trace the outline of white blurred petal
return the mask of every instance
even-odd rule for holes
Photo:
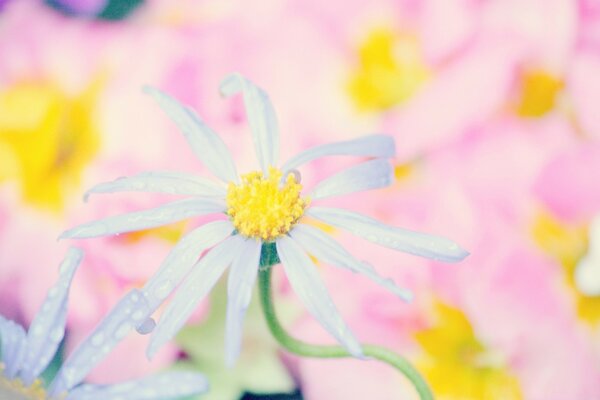
[[[64,336],[69,290],[74,275],[83,257],[83,250],[70,247],[60,267],[60,275],[58,281],[49,291],[44,302],[34,318],[29,328],[27,336],[27,348],[21,369],[20,375],[26,385],[31,384],[48,365],[53,358]]]
[[[179,103],[179,102],[170,96],[156,88],[146,86],[143,91],[151,95],[165,112],[177,125],[184,135],[195,154],[215,176],[226,182],[232,182],[237,181],[237,172],[231,154],[220,137],[202,121],[192,109]]]
[[[458,262],[470,254],[452,241],[443,237],[408,230],[387,225],[369,217],[350,211],[336,208],[312,207],[307,210],[307,214],[326,223],[346,230],[379,245],[422,257],[445,262]]]
[[[217,221],[206,224],[192,231],[179,240],[164,260],[158,270],[147,282],[141,290],[149,304],[150,312],[153,313],[180,283],[190,271],[196,263],[203,251],[212,247],[232,234],[234,230],[233,225],[228,221]]]
[[[149,308],[143,295],[139,290],[133,289],[121,299],[118,303],[83,341],[76,348],[63,364],[56,376],[50,388],[50,395],[57,395],[69,390],[81,382],[96,365],[107,356],[109,352],[137,326],[144,320]]]
[[[319,275],[316,267],[309,257],[293,239],[285,236],[278,239],[276,243],[278,253],[289,281],[295,292],[308,310],[327,331],[355,357],[362,357],[363,353],[360,345],[339,314],[324,285]]]
[[[586,255],[578,263],[575,270],[575,283],[579,291],[585,295],[590,296],[596,296],[600,295],[600,215],[592,219],[589,229],[588,238],[588,250]]]
[[[225,270],[240,253],[243,239],[239,234],[227,239],[212,249],[193,267],[192,271],[179,289],[172,301],[163,313],[150,341],[147,352],[148,357],[150,358],[166,343],[172,339],[186,322],[198,304],[209,292]]]
[[[596,296],[600,295],[600,255],[585,255],[579,262],[575,270],[575,282],[576,286],[580,292],[587,296]]]
[[[19,370],[25,354],[26,348],[26,335],[22,326],[11,320],[6,319],[0,315],[0,336],[2,361],[5,365],[5,369],[4,374],[10,379],[14,378],[14,377]]]
[[[310,195],[311,199],[315,200],[329,197],[342,195],[389,186],[393,180],[393,170],[389,161],[384,159],[375,159],[357,165],[344,170],[320,182],[312,191]]]
[[[136,380],[128,382],[110,385],[97,385],[85,384],[76,388],[69,393],[66,400],[157,400],[178,399],[187,396],[195,395],[204,393],[208,391],[209,387],[208,381],[202,374],[190,372],[167,372],[160,374],[146,377]]]
[[[308,149],[298,154],[284,164],[281,170],[285,173],[315,159],[327,156],[342,155],[349,155],[365,157],[384,158],[392,158],[395,154],[395,142],[391,136],[377,134],[379,135],[371,135],[352,140],[325,144]]]
[[[250,81],[239,74],[231,74],[224,79],[221,83],[220,88],[221,94],[228,97],[237,93],[242,92],[248,121],[251,129],[258,161],[264,174],[268,174],[268,168],[275,165],[278,161],[279,147],[279,130],[275,112],[268,96],[265,92]]]
[[[79,225],[64,232],[59,236],[59,239],[75,238],[78,239],[104,236],[147,229],[169,224],[189,218],[202,215],[219,213],[224,212],[226,206],[223,201],[219,201],[215,199],[208,199],[191,198],[174,201],[155,208],[109,217],[99,220]]]
[[[225,339],[226,363],[229,367],[233,366],[239,355],[241,347],[242,333],[243,323],[245,314],[251,300],[252,292],[258,273],[262,242],[258,240],[251,239],[247,239],[243,244],[238,256],[233,262],[229,275],[228,284],[228,296]]]
[[[197,176],[192,174],[179,172],[156,171],[154,172],[145,172],[129,177],[122,177],[110,182],[101,183],[93,187],[86,192],[84,196],[85,202],[93,194],[123,192],[129,191],[140,192],[149,192],[206,197],[224,198],[226,194],[225,188],[205,178]]]
[[[304,224],[299,224],[290,232],[290,236],[308,252],[319,260],[332,265],[348,269],[354,272],[362,274],[376,283],[393,293],[404,301],[410,301],[413,296],[409,290],[398,287],[391,279],[382,277],[367,263],[359,261],[354,257],[342,246],[330,236],[318,229]]]

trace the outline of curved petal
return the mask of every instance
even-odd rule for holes
[[[123,192],[127,191],[150,192],[206,197],[225,198],[226,192],[225,188],[207,179],[191,174],[179,172],[159,171],[153,172],[145,172],[129,177],[122,177],[110,182],[101,183],[93,187],[86,192],[84,196],[84,201],[88,200],[89,196],[93,194]]]
[[[228,296],[225,339],[226,363],[229,367],[233,366],[239,355],[241,347],[242,331],[244,317],[252,296],[252,290],[257,277],[261,251],[262,242],[254,239],[247,239],[243,244],[238,256],[233,262],[229,275],[228,284]]]
[[[190,271],[194,267],[200,256],[203,251],[212,247],[232,234],[234,229],[230,221],[216,221],[204,225],[190,232],[179,241],[163,261],[159,269],[148,281],[141,290],[149,304],[150,312],[153,313]]]
[[[188,107],[181,104],[176,100],[170,96],[156,88],[146,86],[143,91],[152,96],[164,111],[177,125],[184,135],[195,154],[216,177],[226,182],[237,181],[237,172],[231,154],[220,137],[201,120],[193,110]]]
[[[110,385],[95,385],[87,384],[79,386],[70,392],[65,400],[154,400],[173,399],[200,394],[207,392],[209,388],[208,382],[205,376],[199,373],[187,372],[166,372],[158,375],[145,377],[141,379],[123,383]]]
[[[124,214],[86,223],[67,230],[60,235],[58,239],[74,238],[78,239],[104,236],[147,229],[164,225],[183,220],[192,217],[223,212],[226,206],[223,201],[219,201],[214,199],[202,199],[192,198],[190,199],[184,199],[168,203],[162,206],[146,210]]]
[[[83,340],[66,360],[58,372],[50,388],[49,395],[54,396],[66,392],[81,382],[94,367],[136,326],[142,322],[149,308],[142,293],[135,288],[122,298],[119,302],[94,329],[92,333]]]
[[[19,370],[25,354],[26,348],[26,335],[22,326],[11,320],[6,319],[0,315],[0,337],[2,362],[5,366],[4,374],[10,379],[14,378],[16,374]]]
[[[328,264],[348,269],[354,272],[362,274],[376,283],[393,293],[404,301],[412,301],[413,295],[409,290],[398,287],[391,279],[381,277],[377,273],[369,264],[359,261],[348,252],[340,244],[327,234],[316,228],[303,224],[299,224],[290,232],[290,236],[308,252],[318,259]]]
[[[279,130],[275,112],[268,96],[264,91],[239,74],[235,73],[228,76],[221,82],[220,89],[222,95],[228,97],[242,91],[248,122],[252,132],[255,148],[260,166],[264,174],[268,175],[268,168],[275,165],[278,161],[279,147]]]
[[[149,359],[167,342],[173,338],[185,323],[196,307],[199,301],[207,295],[224,271],[239,254],[244,239],[237,235],[229,238],[212,249],[194,266],[193,270],[184,282],[172,301],[163,313],[150,341],[147,352]]]
[[[376,220],[358,213],[336,208],[313,207],[307,210],[307,214],[328,224],[344,229],[379,245],[426,258],[447,262],[458,262],[470,254],[452,241],[443,237],[412,231],[383,224]]]
[[[315,159],[327,156],[342,155],[350,155],[366,157],[385,158],[389,158],[395,156],[395,144],[394,139],[390,136],[378,134],[362,137],[354,140],[330,143],[314,147],[306,150],[298,154],[284,164],[281,170],[285,173]]]
[[[310,199],[314,200],[368,190],[389,186],[393,180],[393,170],[389,161],[384,159],[375,159],[357,165],[344,170],[322,181],[315,187],[310,195]]]
[[[307,255],[293,239],[285,236],[277,240],[276,244],[278,253],[291,286],[308,310],[327,331],[355,357],[362,357],[363,353],[360,345],[339,314],[322,281],[314,264]]]
[[[49,290],[45,301],[33,320],[27,333],[27,348],[21,369],[20,375],[26,385],[30,385],[48,365],[54,356],[59,345],[64,337],[69,289],[74,275],[83,257],[83,250],[75,248],[70,248],[60,268],[60,275],[56,284]]]

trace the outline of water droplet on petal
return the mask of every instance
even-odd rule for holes
[[[114,334],[115,339],[120,340],[124,338],[129,332],[131,328],[130,324],[125,322],[124,321],[117,329]]]
[[[61,328],[53,328],[49,335],[50,340],[55,341],[53,342],[58,342],[62,340],[64,334],[64,330]]]
[[[132,318],[134,321],[138,321],[144,318],[145,314],[143,310],[137,310],[132,314]]]
[[[378,237],[376,235],[370,234],[366,236],[366,239],[372,242],[377,243],[378,241]]]
[[[156,326],[156,323],[154,319],[150,318],[148,318],[140,325],[136,327],[136,330],[139,334],[144,335],[148,334],[152,332]]]
[[[155,296],[161,300],[167,298],[170,293],[173,287],[173,282],[172,284],[171,280],[167,279],[166,281],[160,282],[154,291]]]
[[[104,334],[101,332],[97,332],[91,339],[91,344],[94,346],[99,346],[103,343],[104,339]]]
[[[145,183],[141,181],[133,181],[132,185],[134,189],[140,190],[144,188],[145,187]]]

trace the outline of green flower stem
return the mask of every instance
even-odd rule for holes
[[[280,323],[277,317],[272,299],[271,278],[271,267],[269,264],[261,266],[259,273],[259,288],[262,307],[269,328],[274,337],[285,349],[294,354],[302,356],[320,358],[335,358],[352,357],[345,348],[338,346],[313,345],[299,340],[289,335]],[[395,368],[411,381],[419,395],[421,400],[433,400],[433,395],[427,383],[417,370],[403,357],[385,348],[373,345],[363,345],[363,351],[366,356],[374,358],[386,363]]]

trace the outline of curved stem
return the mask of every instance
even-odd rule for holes
[[[338,346],[314,345],[299,340],[289,335],[280,323],[277,317],[272,299],[271,278],[271,267],[261,267],[259,274],[259,286],[261,303],[269,329],[275,338],[285,349],[294,354],[302,356],[320,358],[337,358],[352,357],[345,348]],[[363,351],[366,356],[374,358],[386,363],[395,368],[411,381],[419,395],[421,400],[433,400],[433,395],[427,383],[417,370],[403,357],[385,348],[373,345],[363,345]]]

